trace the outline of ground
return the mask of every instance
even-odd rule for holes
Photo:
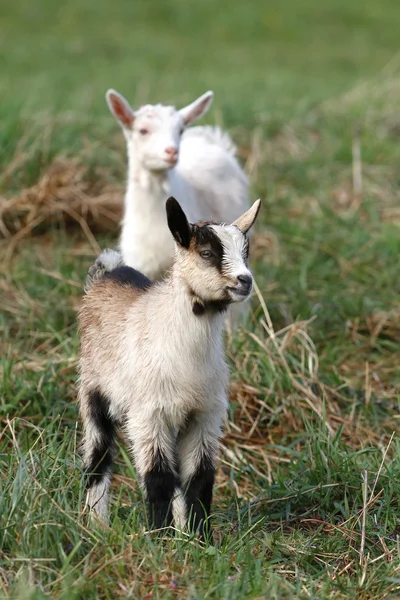
[[[0,595],[27,599],[204,598],[248,599],[333,598],[385,599],[400,597],[399,438],[399,255],[400,69],[398,0],[348,0],[260,2],[172,0],[168,2],[71,0],[67,3],[21,1],[8,4],[0,17],[2,66],[0,120],[1,331],[0,458]],[[146,531],[143,500],[122,441],[113,487],[111,527],[105,531],[90,527],[80,511],[83,498],[75,386],[77,349],[76,312],[86,271],[99,247],[116,242],[125,173],[123,135],[105,106],[104,93],[109,86],[121,91],[135,105],[149,101],[183,105],[210,88],[216,92],[213,107],[203,122],[223,124],[231,133],[252,184],[252,198],[262,197],[262,213],[251,252],[258,289],[252,301],[253,316],[247,327],[227,343],[232,377],[230,413],[214,497],[215,543],[204,548],[192,537],[156,539]]]

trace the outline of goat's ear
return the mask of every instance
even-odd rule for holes
[[[188,248],[190,244],[192,229],[180,205],[174,197],[169,197],[166,203],[166,208],[168,224],[170,230],[176,242],[183,247]]]
[[[184,121],[185,125],[188,125],[205,114],[209,108],[212,102],[214,95],[212,91],[208,91],[190,104],[183,108],[179,111]]]
[[[240,231],[245,235],[253,225],[258,215],[260,209],[261,203],[260,198],[254,202],[254,203],[250,209],[249,209],[231,224],[238,227]]]
[[[135,114],[133,110],[125,98],[113,89],[109,89],[106,94],[106,100],[110,110],[116,119],[123,128],[131,129],[135,118]]]

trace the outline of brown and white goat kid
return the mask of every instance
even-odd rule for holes
[[[142,273],[124,265],[121,255],[112,251],[103,252],[89,272],[86,291],[79,314],[81,340],[79,398],[84,431],[83,449],[88,491],[87,502],[92,512],[103,521],[107,521],[109,490],[117,425],[122,428],[132,453],[138,476],[147,498],[151,528],[158,528],[172,524],[198,531],[204,537],[207,533],[219,441],[226,416],[229,371],[225,359],[223,344],[224,315],[229,305],[247,299],[252,289],[252,277],[247,266],[249,247],[247,235],[259,212],[260,200],[230,225],[219,225],[208,222],[190,224],[178,202],[171,196],[166,205],[168,226],[176,243],[174,262],[168,278],[152,284]]]

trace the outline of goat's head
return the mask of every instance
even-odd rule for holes
[[[245,300],[250,294],[252,289],[252,276],[247,266],[249,250],[248,232],[254,223],[259,211],[261,202],[257,200],[251,208],[230,225],[221,225],[209,222],[190,224],[178,202],[172,197],[167,200],[166,208],[169,228],[176,242],[175,268],[181,279],[195,297],[202,303],[219,302],[228,304]]]
[[[181,110],[177,110],[173,107],[160,105],[146,105],[134,111],[124,97],[114,90],[110,89],[106,94],[106,98],[109,108],[122,128],[127,141],[129,150],[143,167],[151,171],[163,171],[175,166],[178,162],[181,137],[185,127],[204,114],[211,104],[213,97],[213,92],[209,91]]]

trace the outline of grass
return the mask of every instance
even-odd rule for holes
[[[160,598],[292,599],[396,599],[400,589],[399,365],[398,361],[399,321],[399,134],[400,68],[396,0],[364,1],[328,0],[322,4],[312,0],[215,4],[212,0],[160,3],[117,0],[111,4],[73,0],[67,3],[19,1],[1,12],[0,55],[7,66],[1,81],[0,173],[0,209],[4,220],[1,260],[0,527],[0,596],[25,599]],[[254,296],[252,322],[227,345],[232,372],[231,405],[214,498],[215,545],[204,548],[188,536],[158,540],[146,531],[143,499],[122,443],[114,480],[111,527],[105,531],[90,527],[80,511],[83,498],[75,390],[77,341],[76,313],[85,273],[99,245],[114,243],[117,235],[116,214],[124,177],[123,138],[104,105],[104,91],[112,85],[137,104],[149,100],[182,104],[211,87],[217,94],[209,120],[223,123],[231,131],[251,179],[252,194],[263,198],[263,210],[252,252],[259,292]],[[53,179],[48,174],[56,161],[60,167]]]

